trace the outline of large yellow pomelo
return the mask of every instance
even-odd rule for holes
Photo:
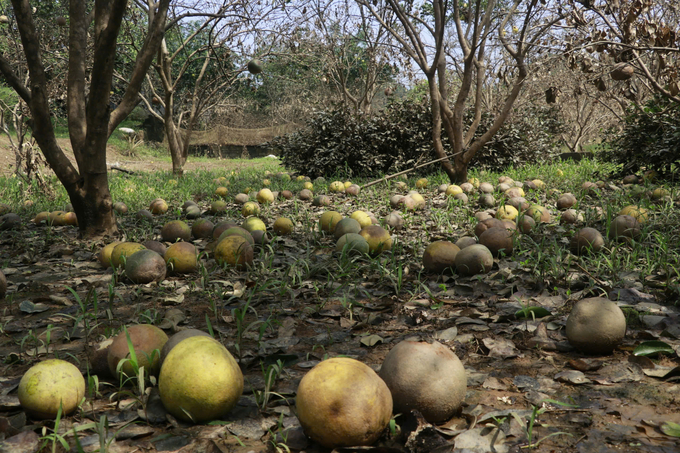
[[[164,260],[173,272],[178,273],[191,273],[197,271],[198,267],[198,251],[194,245],[188,242],[177,242],[168,247],[164,255]]]
[[[204,336],[193,336],[180,342],[172,349],[164,360],[159,377],[159,393],[164,406],[173,416],[186,421],[202,422],[216,419],[226,414],[238,401],[243,391],[243,375],[236,361],[224,346],[214,339]]]
[[[232,266],[239,268],[243,268],[253,264],[254,252],[252,247],[246,238],[238,235],[229,235],[221,240],[215,249],[215,259],[219,264],[227,263]]]
[[[254,216],[250,216],[242,223],[241,228],[246,230],[252,234],[256,230],[266,231],[266,226],[264,222],[259,218]]]
[[[353,212],[350,217],[358,222],[362,228],[369,226],[373,223],[372,222],[368,214],[364,211],[359,210]]]
[[[319,220],[319,227],[320,231],[325,232],[334,233],[335,228],[337,224],[344,217],[339,212],[335,211],[325,211],[321,216]]]
[[[644,208],[638,206],[632,205],[628,205],[621,210],[617,215],[628,215],[633,217],[640,223],[645,223],[648,219],[648,210]]]
[[[58,359],[49,359],[32,366],[23,376],[18,387],[18,395],[22,408],[33,417],[43,419],[55,418],[61,403],[63,415],[69,414],[77,408],[85,394],[85,382],[82,374],[74,364]]]
[[[141,244],[133,242],[121,242],[114,247],[111,252],[110,257],[110,261],[113,267],[117,268],[123,265],[127,256],[130,256],[136,252],[140,250],[146,249],[146,247]]]
[[[120,241],[116,241],[107,245],[101,249],[98,255],[98,259],[101,265],[106,268],[111,267],[111,257],[113,249],[122,242]]]
[[[304,431],[311,439],[328,448],[370,445],[376,441],[389,423],[392,413],[392,397],[386,384],[370,367],[356,360],[348,358],[332,358],[318,364],[307,373],[300,382],[297,392],[296,401],[297,414]]]
[[[378,225],[371,225],[364,228],[358,233],[365,238],[369,245],[370,255],[377,255],[384,251],[390,250],[392,246],[392,238],[388,231]]]

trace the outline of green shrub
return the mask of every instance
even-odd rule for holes
[[[657,95],[648,101],[642,109],[632,106],[625,120],[625,125],[622,131],[609,131],[604,148],[601,154],[602,158],[620,165],[619,174],[632,174],[642,170],[654,170],[662,174],[673,174],[673,169],[680,165],[680,106],[662,96]]]
[[[317,113],[302,131],[276,138],[268,144],[269,152],[280,155],[285,166],[303,174],[313,177],[344,172],[348,176],[371,176],[394,173],[411,168],[415,165],[435,158],[432,143],[430,107],[427,100],[408,99],[395,101],[371,117],[360,116],[338,106]],[[538,162],[549,158],[558,151],[556,135],[559,131],[559,123],[555,111],[547,108],[532,108],[529,112],[525,111],[512,117],[488,144],[474,158],[471,167],[496,171],[525,162]],[[482,117],[478,137],[492,125],[493,117],[487,114]],[[430,165],[419,172],[425,174],[439,171],[439,165]],[[452,151],[442,130],[445,151]]]

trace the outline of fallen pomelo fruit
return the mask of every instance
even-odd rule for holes
[[[45,419],[56,418],[61,404],[63,416],[73,412],[83,400],[85,393],[85,381],[83,375],[76,366],[63,360],[55,359],[48,359],[33,366],[23,375],[18,388],[18,398],[23,409],[34,418]]]
[[[223,416],[237,403],[243,391],[243,376],[238,364],[224,346],[214,339],[204,336],[193,336],[178,343],[169,353],[165,359],[159,375],[159,393],[164,406],[173,416],[186,421],[201,422],[213,420]]]
[[[336,251],[341,252],[344,250],[351,254],[359,253],[368,254],[369,252],[369,245],[363,236],[356,233],[347,233],[340,237],[336,243]]]
[[[111,267],[111,257],[113,249],[119,244],[121,244],[121,241],[116,241],[107,245],[101,249],[98,255],[98,259],[101,265],[106,268]]]
[[[274,197],[273,193],[270,189],[266,188],[262,188],[257,194],[256,197],[258,202],[262,204],[272,203],[274,201]]]
[[[623,311],[613,302],[608,299],[597,297],[579,300],[575,305],[570,313],[566,325],[566,335],[571,345],[583,352],[589,354],[609,354],[624,338],[626,331],[626,320]]]
[[[425,250],[423,256],[423,266],[428,272],[441,273],[450,268],[455,268],[455,258],[459,251],[460,253],[460,248],[449,241],[435,241],[428,245]]]
[[[363,228],[372,224],[372,222],[368,214],[364,211],[358,210],[359,211],[354,211],[350,216],[350,218],[356,220],[362,228]]]
[[[182,274],[195,272],[198,268],[198,252],[195,246],[188,242],[177,242],[168,247],[164,255],[164,260],[173,272]]]
[[[388,231],[377,225],[371,225],[366,227],[365,227],[358,233],[365,238],[369,245],[369,253],[372,255],[377,255],[392,248],[392,238]]]
[[[244,237],[236,235],[229,235],[221,240],[215,249],[215,258],[218,263],[222,264],[226,263],[237,268],[242,268],[253,264],[254,254],[253,248],[250,244]]]
[[[274,232],[278,235],[282,236],[292,234],[294,227],[294,225],[291,219],[283,217],[278,217],[275,221],[272,228]]]
[[[170,337],[161,350],[160,364],[161,368],[165,359],[173,348],[182,341],[188,338],[196,336],[202,336],[212,338],[209,333],[202,331],[198,329],[186,329],[178,332]]]
[[[207,219],[199,219],[194,222],[191,228],[191,233],[194,238],[199,239],[209,238],[212,236],[212,232],[214,228],[214,223]]]
[[[158,327],[148,324],[132,325],[126,329],[131,341],[139,368],[143,366],[148,374],[157,375],[160,364],[160,352],[168,339],[167,335]],[[114,338],[113,343],[109,346],[108,357],[109,370],[113,376],[118,376],[119,371],[122,375],[130,377],[135,375],[134,368],[130,359],[131,355],[127,339],[126,331],[124,330]],[[119,364],[122,360],[127,360],[120,367]]]
[[[158,198],[154,200],[153,200],[151,204],[150,205],[149,210],[152,214],[156,215],[165,214],[168,210],[168,205],[166,201],[162,199]]]
[[[391,391],[394,404],[394,412],[407,413],[414,409],[420,411],[425,419],[431,422],[440,422],[450,419],[461,405],[465,397],[467,382],[464,366],[451,349],[437,342],[430,343],[406,340],[399,343],[390,350],[383,363],[379,374]]]
[[[487,247],[493,256],[499,256],[502,254],[508,256],[512,254],[513,250],[513,233],[505,226],[501,227],[493,227],[486,230],[479,236],[479,243]]]
[[[246,230],[252,234],[256,230],[266,231],[266,226],[264,222],[259,218],[254,216],[250,216],[242,223],[241,227]]]
[[[362,225],[355,219],[351,217],[347,217],[340,220],[336,225],[334,231],[335,238],[338,239],[344,235],[350,233],[358,233],[362,229]],[[368,215],[365,214],[368,220]],[[370,218],[369,220],[369,226],[370,224]]]
[[[116,245],[111,252],[110,258],[111,264],[115,269],[122,266],[125,261],[127,256],[129,256],[138,251],[146,248],[141,244],[133,242],[123,242]]]
[[[232,227],[227,229],[223,231],[217,239],[216,242],[218,244],[225,238],[229,236],[234,235],[240,236],[247,240],[250,245],[253,246],[255,245],[255,240],[252,234],[248,231],[243,228],[235,226],[237,227]],[[261,230],[255,230],[256,232]]]
[[[345,186],[343,182],[339,181],[333,181],[329,186],[329,188],[330,192],[335,193],[344,193],[345,191]]]
[[[320,362],[301,379],[297,392],[296,400],[297,416],[306,435],[324,447],[329,448],[371,445],[379,438],[392,416],[392,397],[386,384],[369,366],[350,358],[333,358]]]
[[[162,240],[166,242],[189,241],[191,238],[191,229],[184,221],[180,220],[172,220],[164,225],[161,230],[161,234]]]
[[[157,252],[148,249],[141,250],[127,257],[125,268],[125,274],[133,283],[140,284],[144,284],[156,281],[157,282],[161,281],[165,278],[167,269],[165,260]]]
[[[490,271],[493,265],[493,256],[490,250],[485,246],[481,244],[475,244],[464,248],[456,255],[455,263],[456,265],[456,271],[463,276],[470,276],[482,273],[486,273]]]
[[[319,229],[323,232],[334,233],[337,224],[343,217],[339,212],[335,211],[325,211],[321,216],[319,220]]]
[[[590,252],[600,252],[604,246],[604,239],[600,232],[594,228],[586,227],[578,231],[570,240],[570,251],[576,255],[586,254]]]

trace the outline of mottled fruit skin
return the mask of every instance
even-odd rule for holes
[[[616,346],[622,342],[626,332],[626,319],[621,309],[613,302],[604,298],[595,297],[583,299],[575,304],[567,320],[566,327],[566,335],[571,345],[578,350],[588,354],[610,354]]]
[[[435,241],[427,246],[423,255],[423,265],[426,270],[438,274],[455,267],[455,258],[460,250],[458,246],[448,241]]]
[[[113,250],[117,245],[121,243],[120,241],[116,241],[107,245],[101,249],[98,255],[98,259],[101,265],[105,268],[111,267],[111,255]]]
[[[164,259],[170,269],[175,273],[191,273],[197,271],[198,267],[198,252],[196,248],[193,244],[186,242],[177,242],[168,247],[164,255]]]
[[[339,238],[336,244],[336,251],[341,252],[344,250],[351,254],[369,254],[369,245],[367,241],[362,236],[357,233],[347,233]]]
[[[212,338],[204,336],[193,336],[178,343],[169,353],[164,362],[159,375],[159,393],[164,406],[173,416],[185,421],[202,422],[213,420],[224,416],[238,401],[243,391],[243,375],[237,363],[225,347]]]
[[[319,223],[319,229],[321,232],[334,233],[337,223],[344,217],[339,212],[335,211],[326,211],[320,216]]]
[[[386,357],[379,374],[390,389],[394,404],[394,411],[398,413],[407,413],[414,409],[418,410],[429,422],[440,422],[450,419],[465,399],[467,383],[464,366],[455,354],[447,347],[437,342],[429,343],[406,340],[401,342],[392,348]]]
[[[482,273],[486,273],[490,271],[493,265],[493,256],[491,252],[486,246],[479,244],[475,244],[462,249],[456,256],[455,262],[456,266],[456,271],[461,275],[466,276],[470,276]]]
[[[188,241],[191,239],[191,228],[184,222],[180,220],[174,220],[167,223],[162,227],[161,232],[161,236],[163,240],[167,242]]]
[[[125,268],[125,274],[133,283],[140,284],[144,284],[156,281],[162,281],[166,275],[166,264],[164,258],[154,251],[146,249],[136,252],[127,258]]]
[[[492,227],[483,232],[479,237],[480,244],[486,246],[494,256],[498,256],[502,254],[506,256],[511,255],[513,251],[513,233],[504,227]]]
[[[383,380],[368,366],[356,360],[348,358],[332,358],[319,363],[302,378],[297,391],[296,402],[297,416],[306,435],[319,444],[330,449],[338,447],[364,446],[373,444],[380,436],[389,423],[392,413],[393,404],[389,389]]]
[[[244,237],[232,235],[226,237],[219,242],[215,250],[215,258],[217,262],[221,264],[226,263],[237,268],[244,268],[253,264],[254,252],[252,247]]]
[[[570,249],[573,254],[578,255],[585,254],[591,252],[600,252],[604,246],[604,239],[600,232],[593,228],[587,227],[581,229],[574,235],[570,241]]]
[[[362,229],[362,225],[356,219],[349,217],[340,220],[336,225],[334,231],[334,235],[337,240],[344,235],[350,233],[358,233]]]
[[[192,225],[191,229],[191,233],[194,238],[199,239],[203,239],[212,237],[212,232],[214,228],[214,223],[207,219],[199,219]]]
[[[63,416],[73,412],[79,405],[85,394],[85,381],[83,376],[76,366],[68,362],[57,359],[51,359],[40,362],[29,369],[21,379],[18,390],[18,397],[23,409],[34,418],[41,419],[51,419],[56,417],[61,403]]]
[[[131,242],[123,242],[116,245],[111,252],[110,258],[111,264],[114,268],[118,268],[122,266],[125,262],[127,257],[133,254],[138,251],[146,249],[142,244]]]
[[[202,331],[198,329],[185,329],[171,336],[167,342],[166,342],[161,351],[161,360],[160,364],[161,368],[165,359],[173,348],[182,341],[188,338],[196,336],[204,336],[212,338],[207,332]]]
[[[167,246],[164,244],[158,241],[152,240],[147,240],[142,243],[143,247],[144,246],[148,249],[154,251],[163,257],[164,256],[166,251],[167,251]]]
[[[155,326],[147,324],[140,325],[134,325],[127,328],[128,333],[137,358],[137,362],[140,367],[144,366],[146,372],[152,375],[157,375],[160,364],[160,352],[168,340],[167,336],[162,330]],[[120,361],[130,357],[130,351],[125,330],[115,337],[113,343],[109,346],[108,357],[109,370],[114,377],[118,375],[117,368]],[[129,377],[135,375],[132,365],[129,361],[122,365],[120,372]]]
[[[640,224],[636,218],[630,215],[620,215],[615,217],[611,223],[608,233],[608,237],[613,240],[629,242],[634,239],[639,239],[641,232]]]
[[[358,233],[365,238],[369,245],[369,253],[372,255],[377,255],[385,251],[390,251],[393,242],[390,234],[383,228],[377,225],[371,225],[364,228]]]

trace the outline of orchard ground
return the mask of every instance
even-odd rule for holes
[[[548,207],[552,220],[516,238],[512,256],[497,258],[490,273],[464,278],[451,271],[435,276],[422,270],[422,252],[430,242],[473,235],[479,194],[473,192],[465,205],[436,190],[446,181],[443,174],[430,175],[423,210],[403,212],[404,228],[391,231],[395,246],[375,258],[335,253],[335,238],[318,232],[320,213],[331,208],[347,216],[357,210],[372,211],[380,221],[393,210],[388,198],[399,191],[392,182],[369,187],[355,197],[328,193],[328,185],[342,174],[314,184],[314,194],[330,194],[332,206],[321,208],[295,198],[261,206],[261,216],[269,230],[277,217],[291,218],[295,232],[256,248],[254,266],[242,271],[220,266],[213,260],[211,239],[192,241],[201,252],[198,272],[186,275],[169,275],[161,284],[133,285],[121,274],[102,267],[95,256],[107,241],[79,241],[75,226],[53,227],[29,222],[37,212],[62,209],[68,201],[58,183],[48,176],[48,192],[7,175],[7,161],[13,162],[13,153],[0,145],[4,175],[0,181],[0,200],[22,217],[21,227],[0,234],[0,264],[9,282],[8,296],[0,304],[0,437],[22,441],[23,451],[63,449],[52,421],[33,421],[19,407],[16,388],[23,373],[37,361],[57,357],[76,363],[88,380],[87,398],[79,410],[61,420],[56,430],[71,449],[76,447],[74,428],[84,451],[95,451],[103,440],[108,451],[248,452],[253,451],[326,451],[305,439],[295,415],[294,398],[299,381],[311,367],[328,357],[353,356],[377,370],[391,347],[408,337],[441,342],[455,351],[467,370],[468,390],[462,411],[435,429],[405,430],[419,423],[409,414],[397,415],[394,430],[386,429],[374,451],[478,451],[514,452],[530,449],[542,452],[677,452],[679,444],[672,430],[680,420],[678,295],[680,291],[680,222],[678,188],[659,181],[627,186],[614,179],[595,189],[582,190],[583,182],[604,179],[611,168],[597,161],[526,166],[505,173],[517,181],[540,179],[547,183],[544,189],[527,190],[526,200]],[[245,390],[238,405],[224,419],[201,425],[184,424],[167,415],[158,400],[155,381],[122,383],[104,374],[95,381],[89,372],[90,347],[135,323],[152,323],[171,334],[187,328],[210,330],[239,361],[245,377]],[[184,178],[170,175],[170,161],[159,154],[131,158],[112,148],[107,160],[133,173],[109,172],[113,201],[125,201],[131,212],[119,217],[120,235],[109,240],[141,241],[159,238],[163,223],[184,217],[181,205],[190,198],[204,210],[217,198],[213,193],[220,184],[229,188],[225,213],[202,216],[216,223],[223,220],[244,221],[233,195],[250,188],[251,197],[269,180],[271,190],[300,192],[303,182],[275,175],[283,170],[276,161],[189,160]],[[628,328],[624,341],[611,355],[589,356],[571,349],[563,328],[571,308],[580,299],[601,295],[616,301],[625,312]],[[582,226],[594,227],[606,236],[611,221],[623,207],[633,204],[649,210],[640,239],[629,243],[607,240],[603,253],[575,257],[569,251],[569,239]],[[563,192],[575,193],[583,220],[579,225],[560,224],[555,202]],[[167,213],[145,222],[133,214],[159,196],[171,205]],[[496,185],[500,175],[473,171],[470,176]],[[670,195],[656,202],[646,196],[655,187],[665,187]],[[406,184],[413,190],[417,176],[412,174]],[[496,210],[504,198],[496,192]],[[369,180],[351,179],[361,185]]]

